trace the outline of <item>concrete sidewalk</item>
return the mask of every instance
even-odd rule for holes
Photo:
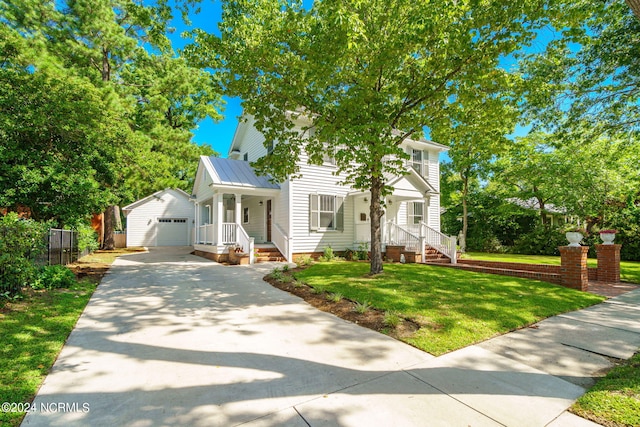
[[[592,381],[589,377],[612,365],[609,357],[628,358],[640,347],[640,291],[634,291],[594,307],[545,320],[538,325],[436,358],[395,340],[317,310],[296,297],[267,285],[260,279],[274,266],[227,267],[188,254],[189,248],[160,248],[118,259],[94,295],[34,401],[35,411],[28,414],[22,425],[129,426],[451,426],[581,426],[596,425],[564,412]]]

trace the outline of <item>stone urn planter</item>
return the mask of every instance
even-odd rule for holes
[[[565,233],[565,237],[567,238],[570,247],[579,247],[581,242],[583,238],[584,237],[582,233],[573,231],[570,231]]]
[[[610,245],[614,244],[616,230],[601,230],[599,233],[604,245]]]

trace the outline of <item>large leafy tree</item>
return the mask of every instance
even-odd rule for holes
[[[30,73],[19,69],[0,68],[0,162],[3,166],[3,172],[0,176],[0,206],[12,209],[23,205],[29,207],[34,218],[41,220],[54,219],[58,225],[72,224],[103,208],[114,199],[106,187],[114,184],[115,177],[113,163],[116,157],[115,152],[126,129],[108,107],[102,97],[103,93],[82,78],[55,78],[41,72]]]
[[[522,74],[526,84],[525,105],[528,119],[537,126],[554,133],[556,140],[571,142],[580,139],[585,141],[598,139],[602,134],[628,138],[636,138],[640,129],[640,110],[638,106],[640,99],[640,23],[623,0],[609,0],[598,2],[582,0],[566,4],[566,12],[553,22],[557,34],[542,53],[525,54],[520,62]]]
[[[476,103],[496,97],[501,77],[494,78],[499,58],[516,50],[532,39],[548,10],[544,1],[509,2],[378,0],[346,1],[331,0],[315,1],[310,9],[305,9],[300,1],[266,0],[224,1],[220,38],[200,32],[192,52],[205,65],[226,71],[226,83],[229,93],[241,97],[246,112],[256,117],[257,126],[269,141],[278,141],[274,152],[257,163],[258,168],[280,179],[298,172],[297,162],[306,150],[312,163],[319,163],[327,150],[335,154],[336,164],[346,183],[371,194],[370,210],[372,245],[371,274],[381,273],[382,269],[380,220],[383,214],[384,198],[390,191],[384,176],[405,173],[403,161],[407,156],[399,146],[407,137],[421,138],[426,126],[435,131],[452,125],[447,116],[447,107],[472,100]],[[315,130],[310,137],[293,129],[292,116],[304,113]]]
[[[221,103],[218,86],[213,76],[203,70],[189,66],[172,48],[167,37],[172,10],[166,1],[144,2],[136,0],[84,0],[11,2],[0,0],[0,43],[4,57],[0,57],[1,65],[46,74],[56,80],[80,81],[90,85],[102,95],[98,98],[88,97],[87,101],[97,101],[85,110],[86,114],[105,111],[109,117],[117,117],[118,122],[125,125],[118,138],[102,148],[113,155],[110,164],[113,179],[100,181],[104,191],[110,194],[110,203],[127,203],[150,192],[167,187],[189,188],[199,154],[213,154],[212,148],[191,143],[191,132],[206,115],[218,119]],[[106,210],[106,247],[112,243],[113,209]],[[57,115],[60,125],[65,126],[73,121],[68,115]],[[82,152],[81,144],[90,145],[87,140],[80,138],[75,141],[78,152]],[[23,120],[22,125],[26,135],[28,123]],[[64,105],[67,100],[57,99],[57,104]],[[93,119],[100,121],[103,117],[97,113]]]

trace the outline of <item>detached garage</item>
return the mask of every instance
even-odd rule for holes
[[[165,189],[133,203],[123,208],[124,215],[127,219],[126,234],[127,247],[142,246],[188,246],[192,244],[192,232],[194,221],[194,205],[187,193],[179,189]]]

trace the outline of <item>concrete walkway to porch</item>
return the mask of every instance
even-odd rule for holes
[[[593,381],[591,377],[611,366],[611,358],[629,358],[640,346],[640,290],[632,291],[591,308],[553,317],[535,325],[437,358],[395,340],[317,310],[296,297],[268,285],[260,279],[276,265],[267,263],[250,266],[225,266],[189,254],[192,248],[154,248],[149,252],[120,257],[96,291],[34,401],[36,408],[50,408],[53,403],[62,410],[30,412],[22,424],[26,426],[301,426],[590,426],[589,422],[565,412]]]

